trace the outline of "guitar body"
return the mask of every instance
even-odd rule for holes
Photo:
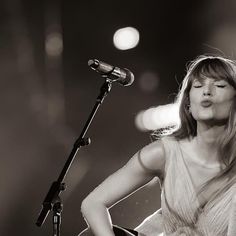
[[[115,234],[115,236],[138,236],[138,232],[134,230],[129,229],[120,227],[115,225],[113,225],[113,230]],[[86,228],[88,229],[83,230],[78,236],[94,236],[90,229]]]
[[[113,225],[113,230],[116,236],[143,236],[147,235],[151,236],[155,236],[159,234],[163,233],[162,220],[162,209],[159,209],[144,219],[143,222],[136,227],[135,230],[133,230],[125,228],[115,225]],[[78,236],[94,236],[92,232],[88,229],[83,230]]]

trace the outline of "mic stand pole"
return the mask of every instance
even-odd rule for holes
[[[58,195],[58,199],[54,202],[53,206],[52,210],[53,208],[53,217],[52,221],[53,225],[53,236],[59,236],[60,234],[61,217],[62,209],[63,205],[62,204],[61,199]]]
[[[100,89],[100,93],[96,100],[96,102],[82,131],[79,137],[75,142],[70,154],[57,180],[53,182],[43,202],[42,207],[35,225],[40,226],[44,223],[47,216],[52,209],[54,213],[53,216],[53,236],[60,236],[60,229],[61,219],[62,205],[61,200],[59,196],[61,192],[65,190],[65,184],[63,182],[68,171],[77,153],[81,146],[85,146],[90,144],[91,140],[90,138],[85,138],[85,135],[98,109],[102,103],[104,99],[111,90],[112,86],[112,81],[105,76],[106,80]]]

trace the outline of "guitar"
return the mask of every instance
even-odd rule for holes
[[[142,223],[137,226],[134,230],[122,227],[115,225],[113,225],[113,230],[116,236],[142,236],[147,235],[151,236],[160,234],[161,236],[163,231],[162,228],[162,209],[160,208],[152,214],[145,218]],[[92,232],[88,229],[83,230],[78,236],[94,236]]]
[[[119,226],[113,225],[113,230],[115,234],[115,236],[138,236],[138,232],[134,230],[126,228],[123,228]],[[78,236],[94,236],[90,229],[86,228],[88,229],[83,230]]]

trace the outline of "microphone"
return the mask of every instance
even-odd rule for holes
[[[120,84],[124,86],[128,86],[132,84],[134,81],[134,76],[132,72],[126,68],[122,69],[118,67],[113,66],[106,63],[98,60],[96,59],[90,59],[88,62],[88,66],[89,66],[94,70],[99,73],[104,77],[107,77],[114,82],[118,82]]]

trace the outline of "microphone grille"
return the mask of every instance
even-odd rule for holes
[[[134,75],[131,71],[126,68],[124,68],[125,72],[126,72],[126,76],[125,81],[122,82],[124,83],[121,83],[125,86],[128,86],[132,84],[134,81]]]

